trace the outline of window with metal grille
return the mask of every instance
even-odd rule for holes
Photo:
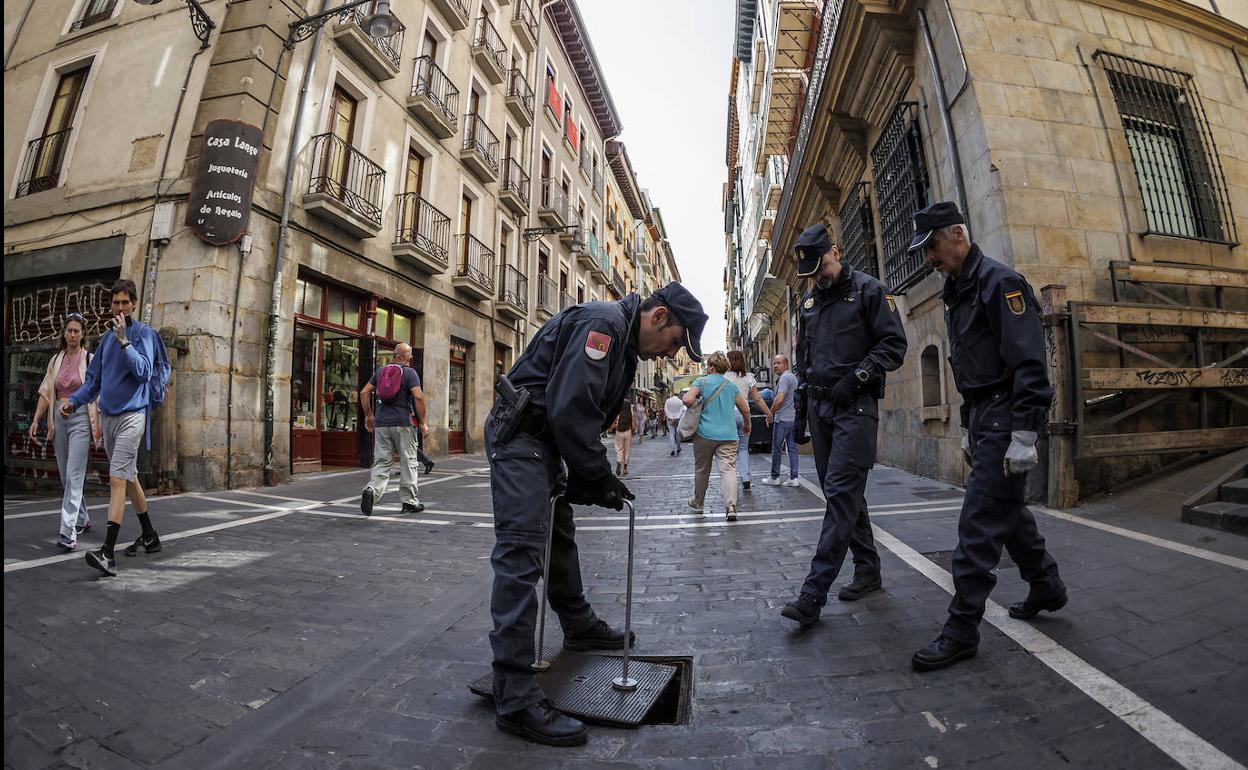
[[[1147,234],[1165,235],[1235,245],[1237,238],[1226,182],[1208,122],[1192,75],[1125,56],[1098,50],[1092,57],[1104,67],[1121,118],[1147,217]]]
[[[842,233],[841,244],[841,259],[843,264],[878,278],[879,271],[875,241],[875,229],[869,199],[870,183],[861,181],[853,187],[839,212]]]
[[[871,153],[883,248],[883,281],[892,292],[901,293],[924,278],[928,271],[923,253],[906,251],[913,234],[913,214],[927,206],[930,199],[930,184],[918,118],[918,102],[901,102],[896,105]]]

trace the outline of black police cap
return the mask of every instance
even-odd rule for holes
[[[708,317],[697,298],[678,282],[673,282],[651,294],[666,307],[686,330],[686,339],[685,346],[692,360],[702,361],[700,342]]]
[[[800,235],[795,246],[795,250],[797,261],[797,275],[803,277],[811,275],[817,272],[824,256],[832,247],[831,239],[826,228],[823,224],[817,223],[807,227]]]
[[[915,232],[907,251],[911,252],[923,248],[930,239],[935,230],[955,224],[965,224],[965,218],[954,202],[945,201],[933,204],[921,210],[914,215]]]

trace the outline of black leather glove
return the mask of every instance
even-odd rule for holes
[[[855,400],[862,384],[852,371],[843,377],[833,386],[830,400],[837,405],[842,405],[847,404]]]
[[[794,426],[794,439],[796,444],[803,445],[809,442],[810,438],[807,432],[808,412],[807,384],[803,383],[794,392],[795,419]]]
[[[592,505],[617,510],[622,510],[624,500],[634,500],[635,496],[621,480],[612,474],[590,479],[569,479],[564,497],[565,502],[575,505]]]

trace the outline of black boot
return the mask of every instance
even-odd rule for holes
[[[1047,599],[1036,599],[1029,595],[1025,601],[1009,605],[1008,612],[1011,617],[1019,619],[1031,619],[1042,611],[1053,613],[1067,605],[1068,599],[1067,592],[1063,589],[1060,594]]]
[[[544,699],[538,703],[516,712],[509,714],[496,716],[496,725],[501,731],[516,735],[537,743],[555,746],[574,746],[586,743],[588,732],[583,723],[558,711],[549,699]]]
[[[821,607],[813,595],[803,592],[794,600],[786,604],[782,610],[781,615],[788,619],[796,621],[804,627],[811,625],[819,620],[821,612]]]
[[[371,488],[366,488],[362,491],[360,509],[364,516],[371,516],[375,501],[375,496]]]
[[[918,671],[930,671],[944,668],[966,659],[973,657],[977,654],[978,645],[962,643],[942,635],[926,646],[915,652],[912,661],[913,668]]]
[[[571,637],[565,637],[563,644],[564,649],[575,651],[604,650],[619,650],[624,648],[624,632],[611,628],[606,622],[599,619],[593,626],[579,634]],[[635,646],[635,635],[630,630],[629,647]]]
[[[838,597],[841,601],[855,601],[869,594],[882,588],[882,583],[880,575],[861,575],[855,574],[853,581],[839,590]]]

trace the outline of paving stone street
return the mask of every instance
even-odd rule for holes
[[[923,675],[910,670],[910,654],[938,634],[948,602],[960,488],[877,465],[867,492],[883,561],[885,590],[853,604],[831,599],[820,622],[804,632],[778,614],[805,578],[823,512],[816,482],[794,488],[763,486],[770,458],[752,455],[753,489],[742,494],[740,521],[727,523],[715,476],[703,516],[686,508],[692,482],[691,450],[672,458],[662,438],[635,445],[627,482],[638,496],[633,615],[638,655],[691,657],[692,675],[687,722],[626,729],[592,726],[587,746],[564,749],[532,745],[495,729],[491,707],[466,686],[489,671],[491,512],[488,468],[480,455],[441,460],[432,476],[421,478],[422,515],[400,515],[397,494],[389,493],[367,521],[358,511],[365,470],[300,477],[279,487],[153,498],[149,509],[166,547],[160,554],[118,558],[120,576],[105,580],[83,563],[83,552],[103,540],[104,501],[93,500],[94,527],[71,555],[56,549],[56,500],[9,497],[4,505],[4,764],[6,768],[482,768],[1070,768],[1236,767],[1248,762],[1248,540],[1118,509],[1092,518],[1034,509],[1071,594],[1067,609],[1026,622],[1009,619],[1003,608],[1027,592],[1015,568],[1004,560],[976,659]],[[624,622],[627,516],[578,508],[578,540],[589,598],[599,614],[616,626]],[[135,538],[139,526],[129,511],[120,542]],[[802,477],[814,482],[813,465],[803,456]],[[561,641],[552,618],[547,639]]]

